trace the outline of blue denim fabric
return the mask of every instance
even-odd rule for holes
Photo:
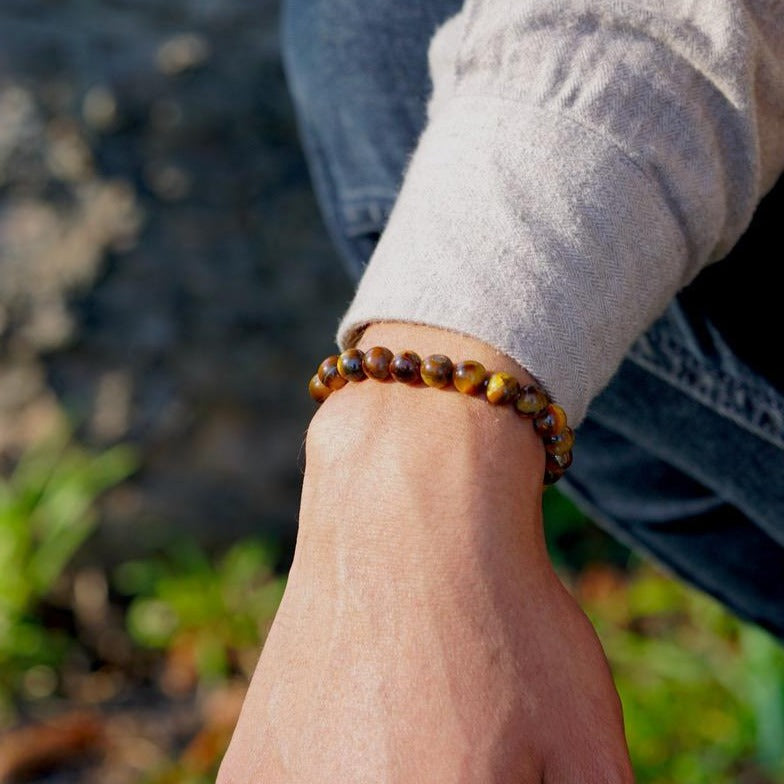
[[[763,202],[749,231],[727,259],[703,272],[693,284],[677,296],[663,316],[634,345],[608,388],[596,399],[578,433],[574,465],[558,486],[609,532],[727,604],[733,611],[784,638],[784,354],[774,341],[781,332],[766,237],[777,247],[776,220],[784,207],[784,181]],[[423,126],[428,93],[427,46],[436,26],[460,8],[460,0],[433,0],[411,4],[382,0],[286,0],[283,21],[284,60],[315,188],[329,230],[353,277],[358,278],[386,224],[409,155]]]

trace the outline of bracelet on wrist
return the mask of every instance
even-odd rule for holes
[[[463,394],[484,397],[491,405],[510,406],[521,418],[531,420],[535,431],[542,440],[546,451],[544,485],[551,485],[561,478],[572,462],[573,430],[568,426],[565,411],[557,404],[552,402],[542,388],[535,384],[522,384],[510,373],[487,371],[481,363],[471,360],[455,363],[445,355],[435,354],[421,359],[414,351],[403,351],[395,354],[387,348],[376,346],[365,352],[352,348],[324,359],[309,383],[309,395],[320,404],[333,392],[352,382],[356,383],[371,379],[379,381],[394,381],[414,386],[423,383],[428,386],[446,390],[452,388]]]

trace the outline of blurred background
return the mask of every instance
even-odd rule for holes
[[[4,0],[0,6],[0,782],[213,782],[261,643],[281,595],[293,545],[302,466],[301,441],[313,408],[305,390],[310,368],[333,349],[334,329],[352,290],[326,237],[311,192],[279,60],[276,3],[271,0]],[[608,651],[624,702],[629,737],[639,781],[661,784],[770,784],[784,781],[784,654],[768,636],[729,617],[714,603],[672,582],[603,535],[553,490],[545,499],[551,551],[561,573],[590,614]]]

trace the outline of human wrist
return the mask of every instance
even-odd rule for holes
[[[383,548],[409,550],[420,546],[452,553],[462,546],[474,548],[483,542],[518,551],[521,556],[541,558],[544,551],[541,528],[541,480],[545,450],[528,422],[521,420],[509,407],[497,408],[479,399],[433,389],[367,382],[349,385],[322,404],[309,428],[300,539],[314,536],[320,540],[340,530],[339,539],[363,550]],[[457,357],[472,357],[526,380],[525,371],[489,346],[453,333],[408,325],[381,325],[368,331],[359,345],[366,348],[378,342],[423,353],[446,351]]]
[[[465,336],[419,325],[403,324],[373,324],[382,335],[404,336],[404,343],[417,344],[432,342],[431,333],[435,332],[439,343],[451,343],[465,349],[465,344],[473,345],[481,356],[490,355],[494,364],[501,362],[507,366],[513,366],[516,375],[497,368],[488,370],[482,362],[475,359],[454,361],[443,353],[429,353],[423,359],[417,351],[409,349],[391,351],[388,347],[376,345],[365,350],[355,346],[325,358],[309,381],[308,390],[311,397],[321,404],[334,393],[347,385],[360,383],[369,379],[384,382],[394,381],[409,386],[426,386],[484,400],[494,406],[512,408],[523,420],[530,420],[545,449],[545,470],[542,477],[543,485],[550,485],[558,481],[572,464],[573,457],[574,431],[568,425],[565,409],[550,399],[546,390],[508,356],[504,356],[489,346]],[[370,342],[366,335],[362,343]]]

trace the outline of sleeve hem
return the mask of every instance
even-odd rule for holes
[[[581,421],[592,398],[606,385],[635,338],[656,318],[683,283],[688,255],[683,233],[655,184],[613,144],[567,117],[507,100],[461,94],[442,105],[423,135],[387,227],[338,331],[338,345],[354,343],[366,324],[381,321],[417,322],[479,338],[524,366],[567,411],[571,421]]]

